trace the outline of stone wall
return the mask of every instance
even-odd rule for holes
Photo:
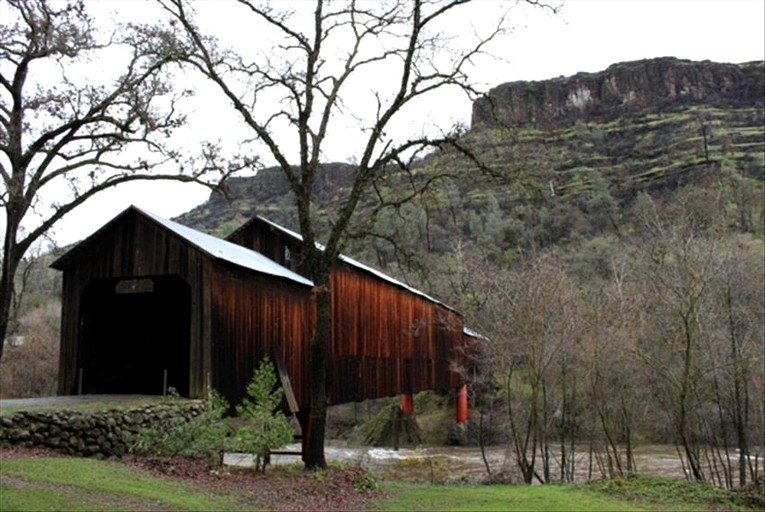
[[[26,447],[39,447],[52,449],[70,455],[104,457],[120,457],[126,453],[140,430],[157,424],[179,415],[189,419],[198,415],[205,409],[205,401],[184,401],[176,403],[164,403],[124,409],[113,409],[89,412],[66,410],[41,412],[29,411],[0,416],[0,446],[19,445]]]

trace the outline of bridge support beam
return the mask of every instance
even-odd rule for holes
[[[468,385],[464,384],[457,389],[456,412],[456,424],[463,424],[467,422],[469,418]]]
[[[414,415],[414,399],[413,394],[409,393],[401,395],[401,409],[403,414],[409,416]]]

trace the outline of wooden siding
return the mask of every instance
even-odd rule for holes
[[[450,371],[450,365],[463,341],[463,319],[459,314],[441,305],[380,280],[370,274],[346,265],[337,265],[332,272],[333,316],[333,331],[331,351],[330,394],[334,403],[412,393],[428,389],[444,389],[458,384],[458,376]]]
[[[260,253],[279,264],[290,269],[299,274],[310,279],[310,274],[303,261],[302,254],[302,241],[298,240],[275,227],[255,217],[250,221],[228,236],[227,240]]]
[[[453,361],[463,361],[462,353],[464,320],[460,314],[447,307],[385,280],[361,268],[345,263],[338,263],[332,270],[331,284],[333,316],[329,369],[330,401],[335,404],[431,389],[444,389],[461,385],[459,375],[450,370]],[[258,218],[254,218],[229,236],[228,240],[260,252],[282,265],[287,266],[306,277],[311,278],[300,260],[302,241]]]
[[[170,309],[176,321],[188,322],[188,351],[173,343],[174,350],[183,350],[181,357],[188,357],[188,394],[192,397],[205,397],[211,385],[234,404],[241,398],[257,364],[277,346],[301,408],[308,407],[310,380],[310,342],[315,323],[315,306],[310,289],[288,280],[266,275],[213,258],[141,212],[130,208],[55,263],[55,267],[64,271],[59,393],[77,393],[79,367],[95,350],[89,345],[80,354],[84,314],[105,314],[121,322],[147,323],[146,306],[128,307],[123,316],[113,310],[139,301],[117,300],[99,307],[99,299],[106,299],[121,279],[153,278],[153,282],[162,283],[164,298],[182,300],[184,304]],[[460,358],[460,348],[465,342],[463,317],[454,310],[351,264],[337,263],[331,277],[333,319],[329,369],[330,401],[335,404],[431,389],[443,389],[460,385],[459,376],[450,370],[452,361]],[[230,241],[262,250],[264,255],[301,273],[300,259],[301,241],[260,220],[235,233]],[[147,353],[133,354],[149,360],[161,353],[168,357],[168,347],[153,351],[149,342],[134,345]],[[99,322],[100,333],[109,338],[108,322]],[[113,336],[125,345],[134,346],[127,337]],[[108,358],[109,348],[103,348],[100,357]],[[177,311],[190,308],[187,317]],[[107,363],[120,361],[117,355]]]
[[[287,281],[268,278],[231,265],[217,263],[211,280],[213,351],[213,387],[233,403],[237,403],[244,395],[245,387],[240,384],[249,382],[256,367],[265,356],[271,357],[272,346],[276,344],[279,348],[299,404],[302,408],[309,403],[308,396],[309,381],[308,376],[309,346],[314,324],[314,307],[309,289]]]

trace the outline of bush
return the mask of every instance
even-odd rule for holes
[[[221,465],[227,437],[230,433],[229,420],[223,417],[229,406],[225,399],[213,392],[207,408],[203,413],[189,420],[182,416],[175,416],[158,426],[145,429],[140,434],[137,442],[133,447],[132,452],[162,456],[178,456],[195,459],[206,458],[217,465]],[[171,396],[177,398],[178,394],[171,390]]]
[[[422,443],[422,436],[414,416],[404,415],[397,399],[392,399],[378,414],[361,425],[360,429],[364,439],[364,444],[372,446],[392,446],[397,450],[402,443],[408,445],[413,444],[417,445]]]
[[[279,409],[284,393],[277,385],[277,380],[273,366],[268,360],[264,358],[247,388],[247,396],[237,408],[239,428],[233,429],[231,418],[224,417],[229,405],[225,399],[214,392],[205,412],[189,420],[179,416],[171,418],[163,424],[143,430],[132,452],[161,456],[179,456],[195,459],[206,458],[220,466],[225,451],[232,451],[256,454],[264,467],[270,451],[283,446],[292,441],[294,432],[286,417]],[[174,391],[171,396],[179,397]]]
[[[632,476],[586,483],[589,488],[596,489],[608,495],[631,501],[660,503],[672,501],[679,501],[689,504],[718,504],[725,505],[732,504],[733,496],[731,492],[707,483],[690,482],[685,480],[645,475],[634,475]]]
[[[247,396],[240,405],[236,407],[237,413],[242,423],[228,444],[228,448],[233,451],[251,453],[257,455],[259,459],[263,461],[264,470],[269,451],[282,447],[292,441],[294,432],[285,415],[281,412],[280,408],[283,398],[283,391],[277,384],[277,380],[273,365],[266,357],[260,364],[247,388]]]

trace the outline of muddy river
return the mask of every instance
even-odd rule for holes
[[[414,481],[438,483],[481,482],[487,480],[487,471],[481,456],[480,449],[476,447],[433,447],[392,449],[351,446],[331,441],[325,448],[326,459],[330,464],[334,462],[357,465],[379,475]],[[644,445],[635,449],[635,458],[639,473],[677,477],[684,477],[681,461],[674,447],[670,445]],[[511,482],[517,482],[519,477],[511,456],[506,451],[505,447],[494,446],[487,449],[487,458],[494,474],[503,472]],[[577,454],[575,481],[588,480],[590,463],[587,451]],[[226,454],[224,464],[248,466],[252,464],[252,456],[245,454]],[[300,464],[299,456],[274,455],[271,460],[272,464]],[[594,461],[592,478],[599,478],[600,474]],[[291,445],[284,450],[300,450],[299,445]]]

